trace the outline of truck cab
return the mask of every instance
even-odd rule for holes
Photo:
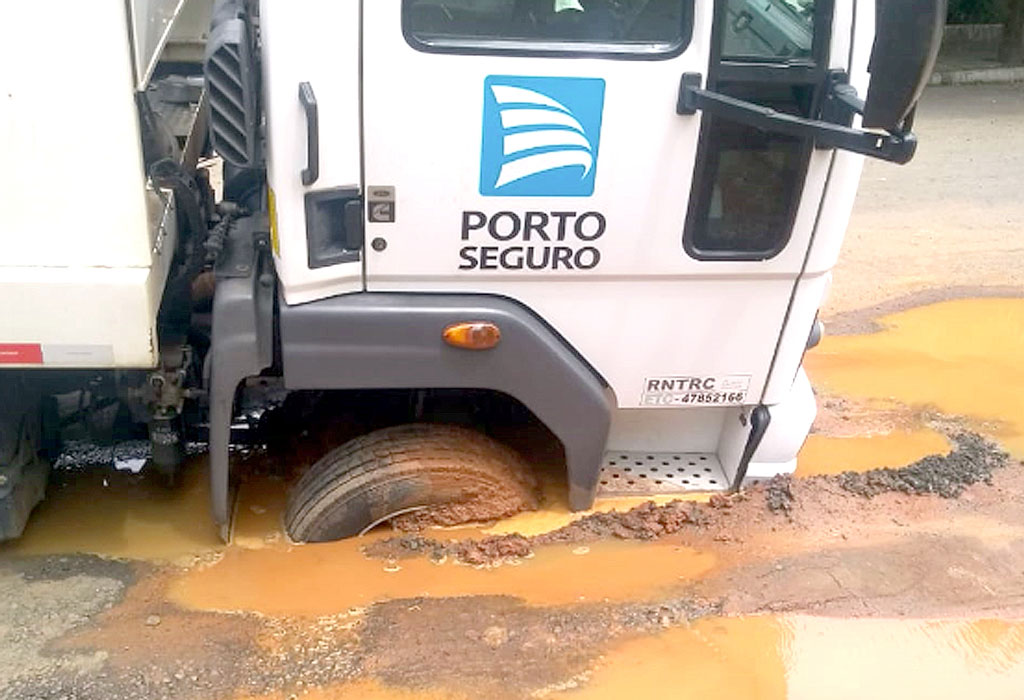
[[[210,147],[224,162],[223,201],[216,225],[187,225],[181,235],[203,245],[216,236],[217,254],[194,270],[216,278],[207,344],[190,342],[194,311],[175,332],[150,317],[157,344],[170,337],[201,371],[174,375],[183,386],[170,407],[149,393],[144,401],[177,419],[195,401],[208,426],[214,518],[226,531],[230,518],[232,429],[243,406],[261,402],[259,387],[286,395],[332,392],[357,397],[354,412],[371,414],[374,399],[406,392],[415,408],[390,422],[438,422],[422,406],[440,395],[478,418],[496,399],[524,410],[551,432],[564,453],[569,505],[582,511],[603,495],[723,491],[792,471],[815,414],[814,396],[800,361],[822,332],[817,319],[839,254],[865,156],[904,163],[914,155],[913,110],[937,54],[945,3],[835,0],[308,0],[299,2],[217,0],[202,60]],[[394,514],[470,496],[460,492],[430,495],[429,478],[392,499],[394,481],[340,488],[364,468],[365,444],[330,452],[299,482],[289,517],[290,534],[301,541],[351,535]],[[166,353],[147,358],[97,357],[95,369],[167,373]],[[34,343],[27,330],[0,326],[0,349]],[[27,368],[24,354],[9,357],[8,368]],[[146,161],[148,183],[167,189]]]

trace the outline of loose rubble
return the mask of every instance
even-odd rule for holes
[[[769,513],[790,516],[798,503],[794,485],[800,481],[788,476],[780,476],[740,494],[714,496],[708,503],[676,501],[663,505],[647,502],[628,511],[591,514],[553,531],[530,537],[512,534],[465,540],[444,541],[416,534],[404,535],[377,541],[365,548],[364,552],[371,557],[395,560],[418,556],[428,556],[437,563],[449,559],[475,566],[490,565],[506,559],[528,557],[537,547],[555,544],[570,544],[604,540],[653,540],[678,533],[685,528],[700,528],[719,523],[724,517],[735,515],[736,506],[762,493],[764,507]],[[947,498],[958,498],[967,486],[981,482],[990,482],[993,471],[1009,464],[1009,456],[994,443],[976,434],[964,432],[950,437],[956,447],[950,454],[930,456],[904,468],[884,468],[862,473],[848,472],[832,476],[811,477],[808,482],[835,484],[847,492],[866,497],[892,492],[920,495],[932,494]]]
[[[955,449],[946,456],[935,455],[929,456],[903,468],[884,468],[862,473],[845,472],[834,477],[837,483],[848,492],[869,498],[887,492],[898,492],[915,495],[934,494],[944,498],[958,498],[968,486],[981,482],[990,483],[993,471],[1008,466],[1010,456],[993,443],[974,433],[961,433],[951,436]]]

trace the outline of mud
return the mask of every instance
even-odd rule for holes
[[[818,412],[812,427],[811,435],[820,435],[839,438],[868,437],[889,434],[900,431],[909,431],[933,424],[945,425],[945,418],[936,411],[874,400],[854,400],[846,397],[823,394],[820,389],[816,389]]]
[[[944,498],[958,498],[968,486],[981,482],[990,483],[994,470],[1006,467],[1010,460],[1010,456],[993,443],[976,434],[960,433],[951,437],[956,449],[946,456],[928,456],[908,466],[900,468],[882,468],[863,473],[846,472],[837,476],[836,481],[845,491],[869,498],[885,492],[898,492],[917,495],[934,494]]]
[[[525,697],[541,688],[557,685],[586,672],[597,656],[610,643],[660,631],[719,613],[718,605],[685,598],[670,599],[653,604],[601,605],[572,606],[558,609],[529,607],[510,597],[476,597],[471,608],[461,599],[416,599],[377,604],[360,632],[364,659],[360,666],[363,673],[388,684],[411,688],[447,687],[473,690],[471,697]],[[436,654],[436,648],[446,649],[443,659]]]
[[[517,595],[403,596],[312,619],[283,615],[266,605],[247,614],[191,610],[169,600],[167,586],[182,575],[180,569],[125,565],[106,573],[136,579],[117,606],[80,620],[63,638],[49,643],[45,653],[60,661],[57,673],[32,677],[9,697],[143,698],[302,697],[309,688],[319,689],[309,697],[456,698],[558,697],[568,692],[599,698],[652,697],[690,673],[694,684],[678,697],[714,696],[786,697],[788,668],[800,670],[803,696],[832,676],[812,665],[823,639],[856,640],[873,631],[892,650],[912,645],[922,665],[934,653],[927,630],[899,620],[906,616],[979,618],[1024,616],[1020,573],[1024,568],[1024,469],[1010,468],[993,471],[991,484],[975,483],[958,500],[884,492],[871,501],[851,495],[830,478],[793,479],[790,517],[772,514],[762,497],[733,496],[702,506],[707,521],[697,527],[684,525],[673,535],[685,544],[716,553],[722,562],[696,578],[681,579],[649,601],[536,604]],[[1004,665],[981,675],[961,668],[958,687],[972,677],[981,689],[1006,688],[1003,638],[1014,630],[999,628],[981,658]],[[307,545],[285,553],[291,567],[268,572],[271,577],[307,577],[316,573],[294,555],[325,552],[316,565],[323,569],[333,545]],[[105,570],[91,558],[71,558],[32,569],[64,576],[79,566]],[[542,559],[546,551],[518,566],[479,571],[461,566],[463,573],[505,580]],[[592,554],[579,558],[577,591],[594,572]],[[847,656],[838,655],[828,663],[840,664],[844,683],[854,683]],[[665,568],[684,552],[662,549],[656,560]],[[795,642],[804,646],[809,666],[785,652]],[[878,618],[862,632],[845,618],[866,616]],[[842,617],[832,623],[800,622],[804,614]],[[665,544],[636,541],[621,544],[642,551]],[[73,664],[94,658],[101,660],[82,675]],[[233,585],[232,601],[244,598],[248,591]],[[262,585],[255,568],[249,576],[250,586]],[[454,577],[450,561],[446,567],[425,564]],[[949,629],[949,645],[957,645],[956,626]],[[961,656],[946,651],[944,665]],[[367,687],[382,689],[380,693],[360,694]],[[1006,648],[1007,659],[1024,656]],[[214,574],[221,563],[204,567]]]
[[[516,474],[505,479],[478,484],[473,488],[460,487],[461,477],[458,471],[430,475],[430,489],[434,492],[445,493],[455,491],[460,492],[460,500],[429,506],[390,518],[388,522],[397,530],[405,532],[418,532],[434,527],[449,527],[470,523],[494,521],[510,517],[518,513],[537,510],[539,504],[537,483],[529,468],[521,458],[516,458]]]
[[[675,501],[662,505],[649,502],[623,512],[593,513],[555,530],[532,536],[513,534],[445,541],[419,535],[407,535],[378,540],[363,548],[367,556],[395,561],[424,555],[437,562],[452,558],[461,563],[478,566],[529,556],[539,547],[557,544],[580,544],[603,540],[650,541],[676,534],[685,529],[717,529],[723,527],[723,520],[756,519],[758,510],[788,515],[793,511],[798,497],[792,477],[780,476],[739,494],[715,497],[706,503]],[[836,486],[850,493],[866,498],[893,492],[916,496],[931,495],[952,498],[960,497],[966,488],[979,482],[991,483],[993,472],[1008,465],[1011,458],[994,443],[976,434],[958,433],[951,438],[956,447],[950,454],[930,456],[906,467],[877,469],[861,473],[853,472],[809,478],[805,481],[826,488]]]
[[[4,614],[22,641],[2,645],[8,685],[0,688],[2,698],[271,698],[308,697],[457,698],[595,697],[651,697],[691,673],[682,697],[737,696],[782,698],[825,681],[825,670],[815,668],[822,639],[855,640],[876,634],[893,648],[912,646],[922,664],[929,663],[931,627],[909,627],[900,617],[1024,617],[1020,572],[1024,570],[1024,469],[994,467],[990,479],[969,485],[958,500],[888,491],[867,499],[853,496],[834,478],[791,479],[787,485],[792,500],[785,518],[767,507],[770,485],[703,504],[680,503],[588,517],[549,535],[550,545],[539,549],[535,537],[480,538],[467,549],[485,563],[519,557],[520,565],[478,569],[401,561],[401,572],[380,574],[387,581],[408,574],[432,595],[412,595],[371,582],[374,593],[366,605],[328,613],[332,591],[365,574],[341,555],[346,543],[289,547],[281,543],[250,550],[229,547],[220,561],[180,568],[76,556],[9,558],[6,564],[14,576],[3,600],[35,601],[23,616]],[[621,575],[596,566],[609,543],[624,551],[653,554],[630,567],[658,566],[638,573],[651,578],[697,550],[713,553],[716,561],[697,576],[673,575],[668,585],[605,600],[599,595],[575,602],[590,578]],[[966,665],[950,683],[975,679],[980,689],[1010,688],[1006,660],[1024,656],[1002,645],[1017,632],[999,627],[981,658],[1004,665],[983,674]],[[248,610],[191,609],[169,589],[185,575],[227,579],[214,609],[226,602]],[[515,578],[556,553],[577,563],[552,579],[541,568],[528,585],[533,594],[568,581],[570,596],[543,595],[532,600],[514,587]],[[411,536],[391,540],[391,555],[457,557],[456,543]],[[425,570],[449,582],[468,576],[485,579],[510,595],[439,589],[422,581]],[[301,617],[274,606],[267,585],[301,584],[319,576],[313,588],[281,588],[290,605],[323,606],[319,615]],[[248,510],[248,527],[274,527],[267,490],[256,499],[270,510]],[[972,460],[993,460],[994,445],[971,437],[966,452]],[[944,666],[962,657],[953,625]],[[846,617],[882,618],[871,629],[852,628]],[[66,581],[68,596],[28,585]],[[831,624],[801,621],[806,614],[843,617]],[[243,555],[253,561],[230,579],[231,562]],[[830,659],[850,684],[849,658]],[[806,663],[784,651],[800,643]],[[617,540],[581,546],[585,538]],[[792,670],[804,680],[787,680]]]
[[[378,541],[363,549],[368,556],[389,559],[397,559],[426,555],[435,560],[442,560],[450,557],[462,563],[473,565],[483,565],[504,559],[529,556],[537,546],[584,543],[600,540],[636,540],[647,541],[674,534],[686,527],[698,526],[707,521],[706,510],[700,503],[676,501],[661,506],[648,502],[625,512],[594,513],[553,531],[529,537],[513,534],[446,542],[421,536],[402,536]]]
[[[585,671],[608,644],[686,624],[721,612],[719,604],[686,596],[645,603],[571,605],[554,609],[531,606],[513,596],[478,596],[471,598],[409,598],[375,604],[365,611],[319,619],[310,624],[297,624],[296,620],[187,611],[168,603],[164,594],[167,572],[149,570],[118,606],[99,613],[93,620],[70,611],[71,620],[54,629],[65,636],[43,635],[37,645],[6,659],[10,682],[0,685],[0,697],[7,698],[207,698],[279,691],[286,697],[310,689],[367,678],[413,690],[431,687],[473,688],[472,697],[521,698],[539,687],[556,684]],[[31,630],[29,619],[19,625]]]
[[[123,698],[457,700],[552,697],[580,700],[636,698],[1019,698],[1024,687],[1024,626],[1010,619],[1024,619],[1024,470],[1011,465],[969,486],[956,498],[903,493],[903,479],[886,474],[883,492],[866,499],[844,489],[836,478],[790,480],[788,510],[770,511],[764,489],[743,497],[720,497],[699,511],[706,521],[658,538],[548,547],[529,558],[530,538],[495,540],[493,555],[511,559],[502,567],[437,566],[426,560],[383,564],[340,545],[289,547],[280,533],[280,481],[244,483],[233,547],[222,547],[209,523],[205,480],[193,470],[185,475],[187,490],[178,497],[102,475],[52,490],[21,544],[0,546],[0,698]],[[1020,149],[1022,92],[1013,86],[928,91],[917,126],[929,147],[906,169],[868,162],[859,206],[824,316],[830,337],[807,357],[809,375],[824,399],[814,438],[822,438],[818,473],[908,464],[948,449],[940,414],[958,417],[956,425],[998,438],[1017,458],[1024,456],[1020,304],[991,299],[877,319],[919,304],[965,297],[1022,296]],[[538,535],[571,521],[560,491],[537,512],[498,523],[496,530]],[[66,554],[75,550],[163,562],[203,554],[201,566],[190,559],[186,568],[129,564]],[[182,577],[202,575],[206,597],[176,598],[169,591]],[[351,597],[341,588],[356,588],[362,603],[332,615],[320,612]],[[603,582],[628,576],[659,580],[612,591]],[[713,563],[670,570],[698,551]],[[479,538],[483,535],[464,528],[432,536]],[[884,329],[859,340],[836,334]],[[953,483],[975,466],[959,465]],[[630,556],[610,559],[603,548]],[[852,444],[863,458],[847,459]],[[430,539],[417,553],[433,553]],[[907,321],[909,333],[891,333]]]

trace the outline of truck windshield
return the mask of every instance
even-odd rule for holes
[[[784,59],[798,59],[812,57],[815,2],[811,0],[728,0],[723,45],[723,58]]]
[[[404,0],[403,24],[406,35],[418,48],[449,49],[573,50],[588,47],[607,47],[613,52],[669,53],[681,50],[688,41],[692,0]]]

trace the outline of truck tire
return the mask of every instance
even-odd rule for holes
[[[537,508],[536,483],[527,464],[515,451],[471,429],[448,425],[408,424],[377,430],[354,439],[327,453],[300,478],[289,494],[284,526],[291,540],[298,542],[323,542],[358,535],[387,520],[401,529],[413,530],[432,525],[450,525],[501,518],[523,510]]]

